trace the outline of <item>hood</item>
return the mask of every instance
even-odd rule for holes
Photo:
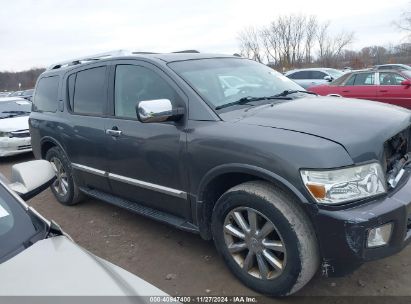
[[[354,160],[361,161],[367,160],[367,153],[373,145],[382,145],[388,139],[409,126],[411,122],[411,111],[404,108],[377,102],[355,99],[332,97],[313,96],[277,103],[272,106],[266,105],[255,107],[245,111],[244,109],[227,112],[219,115],[224,121],[228,121],[289,130],[308,134],[324,138],[338,143],[344,146],[347,151]]]
[[[21,130],[25,130],[29,129],[29,125],[28,122],[29,116],[19,116],[21,117],[17,117],[0,119],[0,131],[5,132],[9,132]]]
[[[60,236],[43,240],[36,243],[16,256],[0,265],[0,296],[135,296],[139,295],[143,296],[166,295],[165,293],[142,279],[109,262],[95,256],[74,243],[64,236]]]

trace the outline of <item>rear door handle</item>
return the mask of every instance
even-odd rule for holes
[[[344,90],[341,92],[347,93],[351,91],[348,90]]]
[[[388,92],[388,90],[381,90],[379,91],[383,93]]]
[[[119,137],[122,133],[122,131],[117,129],[117,128],[112,127],[114,128],[110,129],[106,129],[105,133],[108,135],[115,137]]]

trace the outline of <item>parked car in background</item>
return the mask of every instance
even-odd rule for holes
[[[311,86],[329,83],[335,79],[337,79],[344,74],[343,72],[335,69],[327,68],[310,68],[306,69],[300,69],[288,71],[285,75],[304,88],[307,88]]]
[[[10,92],[0,92],[0,98],[3,97],[8,97],[10,94]]]
[[[26,90],[16,91],[9,94],[8,97],[19,97],[24,98],[31,101],[33,95],[34,89],[30,89]]]
[[[410,154],[411,111],[379,103],[321,96],[308,92],[285,76],[264,65],[251,60],[232,56],[192,53],[159,54],[131,52],[97,55],[53,64],[38,78],[30,121],[33,149],[36,158],[50,160],[58,170],[58,186],[50,187],[57,201],[64,205],[75,205],[86,195],[191,232],[200,234],[204,239],[213,241],[230,270],[246,285],[264,294],[287,295],[299,291],[320,268],[323,274],[336,276],[349,273],[367,261],[385,257],[400,251],[411,242],[409,219],[411,215],[411,178],[407,166]],[[220,76],[235,76],[251,84],[232,95],[226,95]]]
[[[30,296],[165,296],[165,293],[142,279],[107,261],[92,254],[75,243],[57,224],[46,219],[23,201],[33,197],[55,182],[55,169],[48,161],[38,160],[17,164],[12,167],[12,176],[10,181],[0,174],[0,297],[11,296],[25,297]]]
[[[393,69],[396,70],[411,70],[411,66],[403,64],[385,64],[381,65],[378,65],[374,66],[374,69],[379,70]]]
[[[28,121],[32,104],[25,99],[16,97],[2,97],[0,100],[0,157],[29,152],[32,150]]]
[[[357,98],[377,101],[396,105],[411,109],[411,70],[360,70],[346,74],[342,77],[332,82],[328,85],[323,85],[311,87],[308,90],[323,96],[328,95],[343,97]]]
[[[27,89],[29,90],[24,90],[20,96],[21,97],[26,99],[30,101],[31,101],[34,93],[34,89]]]
[[[16,91],[12,92],[7,96],[10,97],[21,97],[21,96],[23,93],[22,89],[21,91]]]

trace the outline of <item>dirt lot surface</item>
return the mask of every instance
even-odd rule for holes
[[[243,285],[231,274],[217,254],[212,242],[202,240],[199,236],[182,231],[93,199],[87,199],[77,206],[67,207],[60,205],[49,190],[47,190],[28,202],[47,218],[55,220],[79,244],[95,254],[106,259],[143,278],[171,295],[245,295],[256,296],[257,294]],[[411,295],[411,246],[396,255],[379,261],[368,263],[351,275],[343,278],[324,278],[318,275],[296,295],[301,296],[340,296],[344,295],[351,296]],[[0,159],[0,172],[10,177],[11,166],[16,163],[33,159],[32,154]],[[283,300],[260,298],[258,302],[306,302],[307,297]],[[340,298],[335,297],[335,303]]]

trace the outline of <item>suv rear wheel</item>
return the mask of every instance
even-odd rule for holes
[[[290,195],[268,183],[256,181],[254,182],[247,182],[232,188],[222,195],[214,209],[212,221],[212,229],[214,241],[219,252],[223,257],[231,271],[245,284],[251,288],[263,294],[279,296],[291,294],[303,287],[315,274],[319,265],[318,245],[312,225],[307,217]]]
[[[82,197],[76,184],[71,171],[71,166],[69,161],[64,153],[61,149],[57,147],[53,147],[47,151],[46,156],[46,160],[51,162],[56,172],[56,180],[50,187],[54,195],[59,202],[64,205],[73,205],[79,203]]]

